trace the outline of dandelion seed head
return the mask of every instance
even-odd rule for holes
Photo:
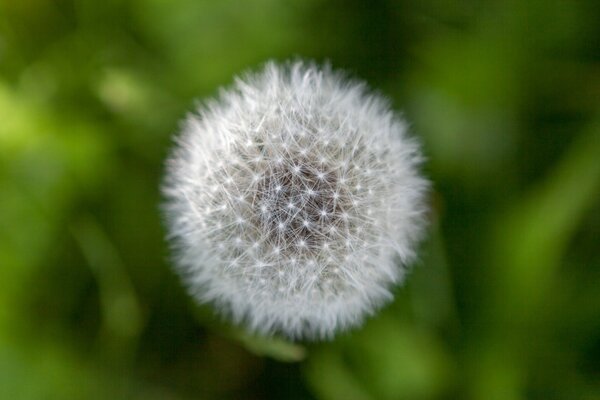
[[[260,71],[237,80],[234,86],[187,118],[169,159],[163,189],[170,238],[174,247],[177,268],[192,294],[201,302],[211,302],[223,314],[255,331],[267,334],[277,332],[293,338],[328,338],[336,332],[359,324],[391,297],[390,287],[401,282],[424,227],[424,198],[428,184],[418,173],[421,157],[418,143],[407,135],[405,122],[392,112],[386,100],[369,92],[363,83],[352,81],[326,67],[319,67],[310,63],[297,62],[280,65],[269,63]]]

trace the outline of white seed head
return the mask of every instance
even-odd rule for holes
[[[424,196],[429,184],[418,173],[421,156],[418,144],[406,135],[406,123],[392,113],[386,100],[369,92],[363,83],[352,81],[326,67],[297,62],[283,65],[268,63],[262,71],[237,80],[234,86],[187,118],[167,165],[167,172],[163,188],[170,238],[175,248],[178,270],[192,293],[199,301],[214,303],[220,312],[258,332],[267,333],[279,332],[292,338],[328,338],[338,331],[360,324],[365,317],[391,298],[390,288],[401,281],[424,226]]]

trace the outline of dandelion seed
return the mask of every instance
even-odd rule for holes
[[[320,68],[313,64],[298,62],[281,65],[270,63],[260,72],[246,76],[217,99],[188,118],[169,160],[163,190],[166,201],[164,208],[175,251],[177,269],[198,301],[213,303],[219,311],[252,330],[266,334],[278,332],[293,338],[329,338],[339,331],[358,325],[391,297],[389,289],[402,281],[407,263],[413,258],[415,245],[423,234],[425,205],[424,199],[428,184],[418,173],[421,157],[418,144],[407,135],[405,122],[392,113],[386,100],[369,92],[363,83],[348,80],[328,67]]]

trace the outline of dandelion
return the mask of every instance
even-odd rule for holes
[[[163,190],[170,237],[175,249],[177,270],[197,301],[213,303],[220,312],[253,331],[266,334],[280,333],[292,338],[331,338],[336,332],[358,325],[391,297],[390,288],[402,281],[424,226],[424,197],[428,184],[417,172],[422,159],[418,143],[407,135],[405,122],[393,113],[385,99],[369,92],[364,83],[348,80],[340,73],[310,63],[297,62],[281,65],[269,62],[262,71],[237,80],[234,86],[187,118],[168,162]]]

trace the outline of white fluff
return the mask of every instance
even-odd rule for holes
[[[200,107],[197,115],[188,116],[169,160],[163,189],[166,215],[179,271],[191,292],[201,302],[213,302],[220,312],[260,333],[278,332],[292,338],[328,338],[338,331],[360,324],[365,317],[391,298],[390,287],[402,281],[405,269],[424,225],[424,197],[428,184],[418,173],[421,156],[418,144],[406,135],[406,123],[391,112],[387,100],[368,92],[364,83],[346,80],[343,75],[310,63],[297,62],[280,65],[268,63],[262,71],[237,80],[232,88],[222,91],[218,99]]]

